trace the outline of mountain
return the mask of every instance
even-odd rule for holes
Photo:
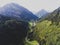
[[[60,39],[59,41],[60,37],[60,7],[58,8],[46,16],[45,19],[37,23],[36,22],[35,30],[34,34],[36,35],[32,38],[34,39],[35,38],[39,43],[39,45],[45,45],[43,44],[52,45],[59,45]],[[38,36],[38,40],[37,38]],[[43,43],[42,41],[43,39]],[[58,40],[57,41],[57,39],[58,39]],[[45,43],[44,44],[44,42],[45,42]]]
[[[0,15],[1,13],[4,17],[5,16],[18,19],[19,20],[23,20],[27,21],[36,20],[39,18],[36,16],[31,12],[25,8],[15,3],[9,3],[11,4],[7,4],[1,8],[0,9]]]
[[[60,7],[58,8],[49,14],[46,18],[46,19],[51,20],[59,20],[60,16]]]
[[[36,15],[38,15],[36,16],[40,18],[45,16],[49,13],[45,10],[44,9],[40,10],[39,13],[38,11]]]
[[[41,21],[47,20],[52,22],[52,24],[54,24],[58,25],[60,21],[60,7],[58,8],[52,12],[47,15],[43,20],[41,18]]]

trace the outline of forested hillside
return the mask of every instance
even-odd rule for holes
[[[33,35],[32,37],[33,39],[38,41],[39,43],[39,45],[60,45],[60,8],[57,9],[51,13],[47,16],[45,17],[47,18],[43,18],[45,19],[41,21],[36,24],[36,28],[35,26],[32,36]]]

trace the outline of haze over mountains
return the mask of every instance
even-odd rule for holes
[[[0,13],[1,15],[9,17],[19,19],[17,20],[22,20],[29,21],[38,19],[38,17],[31,12],[25,8],[15,3],[11,3],[9,4],[8,4],[4,6],[1,8],[0,9]]]
[[[47,11],[43,9],[41,10],[40,11],[36,13],[37,17],[41,18],[41,17],[45,16],[50,12],[47,12]]]

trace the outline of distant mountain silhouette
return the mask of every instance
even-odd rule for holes
[[[37,17],[41,18],[42,17],[47,16],[45,15],[49,13],[45,10],[44,9],[40,10],[38,13],[37,11],[37,15],[36,13]]]
[[[1,8],[0,9],[0,13],[1,15],[9,17],[18,19],[19,20],[23,20],[27,21],[36,20],[39,18],[36,16],[31,12],[25,8],[15,3],[11,3],[9,4],[8,4],[4,6]]]

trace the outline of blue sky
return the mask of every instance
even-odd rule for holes
[[[50,12],[54,10],[60,6],[60,0],[0,0],[0,6],[2,6],[8,3],[14,2],[20,5],[21,5],[34,13],[35,13],[41,10],[42,9],[44,9]]]

